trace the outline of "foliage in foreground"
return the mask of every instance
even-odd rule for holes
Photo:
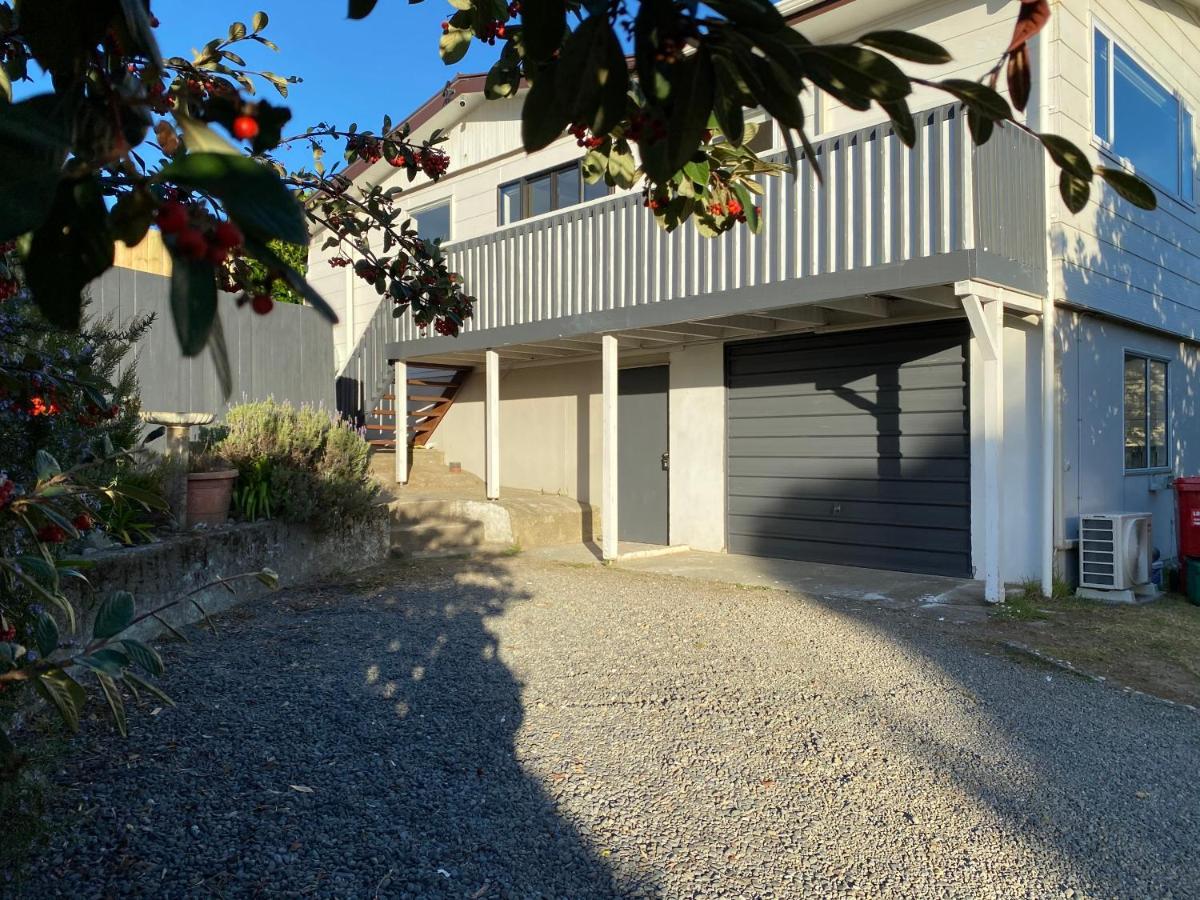
[[[337,526],[364,514],[375,500],[379,486],[370,478],[368,464],[369,444],[354,428],[326,411],[270,400],[232,406],[226,417],[223,437],[212,445],[213,451],[239,469],[239,478],[235,504],[242,518],[277,517],[286,521],[307,523],[322,529]]]
[[[234,292],[257,313],[270,312],[272,286],[280,281],[332,319],[333,311],[272,242],[307,245],[313,229],[342,254],[334,258],[423,327],[454,336],[475,304],[437,245],[422,240],[401,207],[399,185],[383,187],[381,163],[414,178],[442,178],[450,164],[438,132],[417,144],[408,125],[385,118],[378,133],[323,122],[288,135],[289,110],[254,96],[257,83],[271,84],[283,98],[298,79],[246,67],[245,48],[273,48],[263,11],[202,45],[191,59],[161,56],[150,0],[14,0],[0,5],[0,241],[17,240],[35,300],[52,323],[78,328],[83,287],[113,265],[115,240],[135,245],[156,222],[173,257],[172,312],[179,343],[188,356],[210,347],[228,395],[230,363],[216,313],[219,287]],[[757,231],[759,180],[784,168],[761,162],[745,145],[744,111],[762,107],[781,125],[793,164],[801,151],[812,158],[803,93],[816,87],[852,110],[882,109],[902,141],[912,146],[918,133],[907,102],[917,85],[939,90],[963,105],[974,141],[984,143],[998,127],[1018,128],[1033,85],[1029,41],[1051,17],[1049,0],[1021,0],[1011,41],[982,80],[924,78],[900,68],[945,64],[951,57],[939,44],[907,32],[882,29],[843,43],[814,43],[792,27],[769,0],[642,0],[637,5],[618,0],[452,0],[455,11],[444,24],[439,46],[445,63],[456,64],[477,39],[502,48],[485,84],[489,99],[510,97],[529,84],[522,115],[523,144],[531,152],[570,132],[587,151],[586,176],[624,187],[642,186],[650,212],[669,230],[690,219],[707,235],[744,224]],[[1125,170],[1096,166],[1084,151],[1059,135],[1037,134],[1059,172],[1062,197],[1073,212],[1085,207],[1096,175],[1137,206],[1154,208],[1154,190]],[[55,90],[12,103],[12,82],[26,78],[32,61],[50,74]],[[314,168],[287,172],[270,153],[296,141],[313,146]],[[377,0],[347,0],[351,18],[368,16]],[[326,142],[342,146],[342,162],[324,166]],[[1003,70],[1009,98],[995,89]],[[634,47],[631,68],[622,40]]]

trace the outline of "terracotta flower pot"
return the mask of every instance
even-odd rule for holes
[[[234,483],[238,475],[237,469],[199,473],[190,473],[187,477],[187,527],[200,523],[211,525],[218,525],[227,521]]]

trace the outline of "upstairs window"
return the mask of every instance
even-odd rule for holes
[[[419,237],[425,241],[436,242],[444,242],[449,240],[451,236],[451,206],[450,201],[446,200],[412,212],[411,216],[415,223]]]
[[[607,196],[611,190],[602,180],[594,184],[587,183],[582,174],[580,161],[564,166],[532,174],[516,181],[502,185],[499,190],[499,223],[503,225]]]
[[[1194,200],[1194,159],[1193,118],[1178,95],[1164,86],[1103,32],[1096,29],[1094,43],[1094,132],[1110,152],[1128,162],[1139,176],[1149,179],[1176,196],[1190,202]]]
[[[1167,410],[1168,406],[1167,363],[1161,360],[1127,353],[1124,365],[1124,437],[1125,469],[1134,471],[1169,467]]]

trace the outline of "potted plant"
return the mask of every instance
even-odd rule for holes
[[[220,525],[227,521],[234,485],[239,473],[227,460],[208,449],[190,454],[187,479],[187,527],[202,523],[209,525]]]

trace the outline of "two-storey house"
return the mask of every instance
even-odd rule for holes
[[[1172,476],[1200,471],[1200,434],[1193,416],[1200,391],[1200,217],[1197,212],[1196,111],[1200,106],[1200,5],[1190,0],[1057,0],[1049,28],[1035,41],[1036,82],[1029,119],[1154,182],[1160,210],[1142,213],[1099,184],[1083,213],[1066,211],[1039,142],[1014,128],[1003,128],[983,147],[973,147],[959,109],[931,90],[911,98],[921,128],[916,148],[904,148],[886,122],[817,96],[815,153],[826,177],[818,182],[808,161],[786,177],[764,179],[765,231],[705,239],[688,225],[669,235],[658,228],[636,193],[611,193],[580,178],[580,149],[569,135],[531,156],[519,146],[520,100],[485,101],[480,77],[458,77],[409,119],[418,138],[436,128],[448,133],[452,173],[439,182],[405,188],[404,203],[424,235],[444,238],[449,257],[480,304],[458,338],[426,335],[314,248],[309,275],[341,315],[334,348],[350,405],[369,416],[396,382],[408,400],[403,432],[420,444],[429,438],[499,495],[501,484],[566,494],[599,508],[605,555],[616,555],[618,538],[720,551],[981,578],[997,600],[1005,583],[1072,571],[1079,513],[1151,510],[1156,545],[1166,559],[1175,555]],[[809,0],[780,7],[815,39],[843,40],[884,25],[916,31],[944,44],[955,60],[929,74],[976,78],[993,66],[1012,29],[1018,0]],[[411,372],[430,366],[452,367],[457,392],[451,404],[429,386],[406,387]],[[772,125],[765,123],[755,142],[766,153],[783,151]],[[359,176],[375,182],[403,178],[382,163]]]

